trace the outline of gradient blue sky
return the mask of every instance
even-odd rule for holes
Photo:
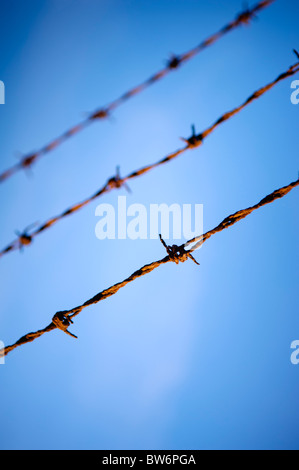
[[[194,449],[299,448],[299,367],[290,364],[291,342],[299,339],[298,298],[298,189],[290,194],[209,240],[196,255],[201,268],[192,263],[166,265],[121,290],[117,295],[82,312],[71,329],[80,338],[76,341],[57,330],[11,353],[0,367],[0,449]],[[6,85],[6,104],[0,107],[0,171],[16,162],[15,152],[33,152],[98,108],[158,70],[171,53],[183,53],[232,19],[242,8],[241,1],[164,0],[35,0],[0,0],[0,78]],[[173,74],[118,109],[110,120],[96,123],[35,164],[32,176],[21,173],[0,186],[1,210],[0,246],[5,247],[14,237],[14,231],[45,220],[97,191],[120,164],[123,175],[148,163],[152,163],[180,146],[179,136],[189,136],[192,122],[200,132],[296,61],[291,49],[299,47],[298,26],[299,3],[292,0],[279,0],[249,26],[238,29]],[[195,203],[204,205],[204,230],[211,229],[230,213],[258,202],[263,196],[296,179],[298,172],[298,106],[291,105],[291,79],[285,81],[220,128],[200,148],[130,183],[129,203]],[[111,193],[41,235],[22,254],[12,253],[0,260],[1,303],[0,318],[0,339],[9,345],[24,334],[46,326],[56,311],[71,308],[126,277],[142,265],[165,256],[160,241],[99,241],[95,236],[95,209],[100,202],[116,203],[123,190]]]

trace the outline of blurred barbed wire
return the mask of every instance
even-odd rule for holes
[[[83,310],[89,306],[94,305],[105,299],[114,295],[122,288],[141,277],[151,272],[157,268],[169,262],[176,262],[174,263],[184,262],[191,258],[195,261],[191,253],[197,249],[212,236],[232,226],[249,215],[254,211],[287,195],[293,189],[299,185],[299,179],[288,185],[276,190],[262,199],[260,202],[246,209],[241,210],[225,218],[218,226],[211,230],[188,241],[180,246],[175,245],[171,246],[167,246],[161,236],[160,237],[164,247],[167,252],[167,256],[162,259],[146,265],[136,271],[126,279],[102,291],[81,305],[69,310],[57,312],[53,317],[51,323],[43,329],[27,334],[19,339],[16,343],[5,347],[0,350],[0,358],[5,356],[16,348],[35,340],[44,334],[54,330],[59,329],[68,334],[76,338],[76,336],[68,331],[68,327],[73,323],[73,318],[80,314]],[[195,243],[192,248],[187,249],[188,246]]]
[[[54,150],[64,142],[85,129],[88,126],[95,121],[108,118],[114,110],[130,99],[143,91],[166,76],[171,72],[177,69],[182,65],[190,60],[220,39],[228,33],[240,26],[244,24],[249,24],[251,20],[262,10],[272,4],[276,0],[265,0],[260,2],[251,8],[245,8],[235,19],[195,47],[187,52],[180,55],[175,55],[170,58],[164,68],[147,79],[143,82],[123,94],[118,98],[111,102],[107,105],[91,113],[85,120],[69,129],[60,136],[56,138],[39,150],[26,155],[16,164],[0,174],[0,183],[2,183],[15,174],[20,171],[29,169],[38,159]]]

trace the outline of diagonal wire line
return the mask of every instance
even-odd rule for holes
[[[123,281],[116,284],[107,289],[103,290],[92,298],[81,305],[67,311],[57,312],[54,316],[51,323],[43,329],[25,335],[12,345],[4,347],[0,352],[0,358],[6,355],[18,347],[33,341],[41,336],[45,333],[49,332],[57,328],[74,336],[73,334],[68,332],[67,328],[73,321],[72,319],[89,306],[94,305],[105,299],[114,295],[123,287],[141,277],[151,272],[157,268],[169,262],[183,262],[193,255],[190,254],[198,248],[213,235],[222,231],[248,216],[254,211],[287,195],[293,189],[299,185],[299,179],[286,186],[276,190],[262,199],[260,202],[246,209],[241,210],[225,218],[218,226],[204,234],[190,240],[179,247],[175,245],[172,247],[166,247],[168,255],[162,259],[146,265],[136,271],[130,276]],[[189,250],[185,250],[192,243],[197,243]]]
[[[118,173],[115,177],[109,179],[103,187],[90,197],[70,207],[59,215],[49,219],[29,234],[26,231],[0,252],[0,258],[6,254],[16,250],[32,243],[33,239],[40,234],[68,216],[78,211],[90,203],[104,194],[114,189],[118,189],[132,179],[142,175],[172,160],[187,151],[201,146],[205,139],[222,124],[240,112],[251,103],[259,98],[274,87],[277,84],[283,80],[299,72],[299,62],[292,66],[285,72],[281,74],[273,81],[255,92],[241,105],[231,111],[224,114],[213,124],[200,134],[196,134],[193,128],[193,135],[187,139],[183,139],[187,145],[168,155],[157,162],[134,171],[122,179]]]
[[[49,143],[37,151],[23,157],[20,162],[0,174],[0,184],[21,170],[30,168],[37,160],[55,149],[67,140],[82,131],[93,122],[97,120],[102,120],[108,118],[113,111],[127,101],[163,78],[183,64],[187,62],[220,39],[228,33],[240,26],[244,24],[248,24],[255,15],[265,8],[272,4],[276,0],[263,0],[250,9],[246,9],[241,13],[235,19],[225,26],[219,31],[211,36],[189,51],[181,55],[174,56],[169,60],[164,68],[150,77],[140,84],[126,92],[106,106],[91,113],[85,120],[69,129],[60,136]]]
[[[227,228],[233,225],[246,217],[256,210],[278,199],[283,197],[287,194],[294,188],[299,185],[299,178],[298,180],[286,186],[275,191],[261,200],[260,202],[246,209],[241,210],[225,218],[218,226],[202,235],[194,238],[185,243],[185,248],[192,245],[194,246],[187,251],[192,252],[200,248],[204,242],[205,242],[212,236],[217,233],[222,231]]]

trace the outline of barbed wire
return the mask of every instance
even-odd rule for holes
[[[213,235],[233,225],[239,221],[245,218],[253,212],[258,209],[278,199],[283,197],[289,193],[292,189],[299,185],[299,179],[292,183],[275,191],[261,200],[260,202],[246,209],[241,210],[225,218],[218,226],[202,235],[194,238],[185,243],[184,247],[186,248],[191,245],[193,245],[193,248],[188,249],[188,253],[191,253],[200,248],[204,242],[205,242]]]
[[[127,186],[128,181],[144,174],[176,158],[185,152],[201,146],[206,138],[219,126],[237,114],[255,100],[259,98],[281,81],[299,72],[299,61],[286,71],[279,75],[275,80],[263,87],[253,93],[243,104],[224,114],[212,125],[200,134],[196,134],[194,126],[192,126],[192,135],[187,139],[182,139],[186,144],[185,146],[168,155],[157,162],[136,170],[122,178],[118,168],[116,175],[108,180],[104,186],[94,194],[83,201],[76,204],[63,211],[60,215],[53,217],[32,231],[27,227],[24,232],[18,234],[18,238],[11,243],[0,252],[0,258],[6,254],[30,245],[35,237],[51,227],[59,221],[78,211],[93,201],[111,190],[118,189],[124,186],[129,190]],[[31,229],[34,225],[33,223],[30,227]]]
[[[105,299],[114,295],[122,288],[141,277],[151,272],[157,268],[169,262],[177,263],[186,261],[190,258],[198,264],[191,254],[197,249],[213,235],[233,225],[246,217],[254,211],[287,195],[293,189],[299,185],[299,179],[286,186],[276,190],[262,199],[260,202],[246,209],[241,210],[225,218],[218,226],[202,235],[194,238],[179,246],[175,245],[171,246],[167,246],[160,234],[160,238],[162,243],[167,252],[167,256],[162,259],[146,265],[136,271],[130,276],[124,280],[102,291],[89,300],[78,306],[70,310],[60,311],[53,316],[52,321],[48,326],[35,332],[29,333],[22,337],[15,343],[0,350],[0,358],[5,356],[16,348],[25,344],[33,341],[48,332],[58,329],[76,338],[74,334],[69,332],[68,328],[73,321],[73,318],[80,314],[83,310],[89,306],[94,305]],[[195,243],[192,248],[187,249],[188,246]]]
[[[103,120],[108,118],[114,110],[130,99],[143,91],[166,76],[171,72],[177,69],[182,65],[190,60],[231,31],[244,24],[249,24],[252,18],[263,9],[271,5],[276,0],[263,0],[251,8],[247,8],[236,17],[235,19],[195,47],[187,52],[180,55],[175,55],[170,58],[164,68],[150,77],[140,84],[126,92],[106,106],[99,109],[90,114],[87,118],[80,123],[74,126],[36,152],[26,155],[15,165],[0,174],[0,183],[5,181],[19,171],[29,169],[37,160],[55,149],[67,140],[82,131],[93,122],[97,120]]]

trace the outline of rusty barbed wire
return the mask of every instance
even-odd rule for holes
[[[240,26],[249,23],[260,11],[274,3],[276,0],[263,0],[251,8],[247,8],[236,17],[235,19],[195,47],[187,52],[180,55],[176,55],[171,57],[164,68],[150,77],[140,84],[126,92],[106,106],[99,109],[90,114],[87,118],[80,123],[74,126],[57,138],[37,151],[24,156],[18,163],[0,174],[0,184],[19,171],[28,169],[41,157],[47,154],[55,149],[68,139],[82,131],[93,122],[97,120],[102,120],[108,118],[114,110],[134,96],[140,93],[169,74],[171,72],[177,69],[182,65],[190,60],[231,31]]]
[[[51,227],[59,221],[72,214],[78,211],[96,199],[108,192],[125,186],[127,190],[130,190],[127,185],[127,181],[142,175],[168,162],[181,155],[188,150],[191,150],[201,146],[205,139],[219,126],[237,114],[255,100],[259,98],[281,81],[299,72],[299,61],[292,66],[285,72],[281,74],[273,81],[255,92],[241,105],[231,111],[224,114],[213,124],[200,134],[196,134],[194,125],[192,128],[192,136],[186,139],[182,139],[186,144],[185,146],[168,155],[157,162],[136,170],[122,178],[119,172],[119,168],[117,168],[116,176],[110,178],[104,186],[94,194],[83,201],[72,206],[57,216],[50,219],[29,233],[28,229],[21,234],[16,239],[0,252],[0,258],[6,254],[24,247],[30,245],[35,237]]]
[[[193,245],[193,248],[188,249],[188,253],[191,253],[200,248],[204,242],[208,240],[211,236],[233,225],[239,221],[245,218],[249,215],[254,211],[278,199],[283,197],[287,194],[294,188],[299,185],[299,177],[296,181],[290,184],[275,191],[261,200],[260,202],[246,209],[241,210],[225,218],[218,226],[202,235],[194,238],[185,243],[184,248],[186,248],[191,245]]]
[[[32,333],[29,333],[22,337],[15,343],[0,350],[0,357],[5,356],[16,348],[20,346],[33,341],[46,333],[58,328],[64,332],[76,338],[77,337],[67,330],[68,326],[73,322],[73,318],[78,315],[86,308],[116,294],[122,288],[139,278],[151,272],[155,269],[169,262],[177,263],[186,261],[190,258],[198,264],[199,264],[193,257],[191,253],[197,249],[213,235],[233,225],[248,216],[254,211],[287,195],[293,189],[299,185],[299,179],[286,186],[276,190],[262,199],[260,202],[246,209],[241,210],[225,218],[218,226],[202,235],[194,238],[179,246],[175,245],[171,246],[167,246],[160,234],[160,239],[167,252],[167,256],[160,260],[144,266],[136,271],[130,276],[124,280],[99,293],[92,298],[81,305],[70,310],[57,312],[53,317],[51,323],[45,328]],[[193,247],[187,250],[187,246],[196,243]]]

